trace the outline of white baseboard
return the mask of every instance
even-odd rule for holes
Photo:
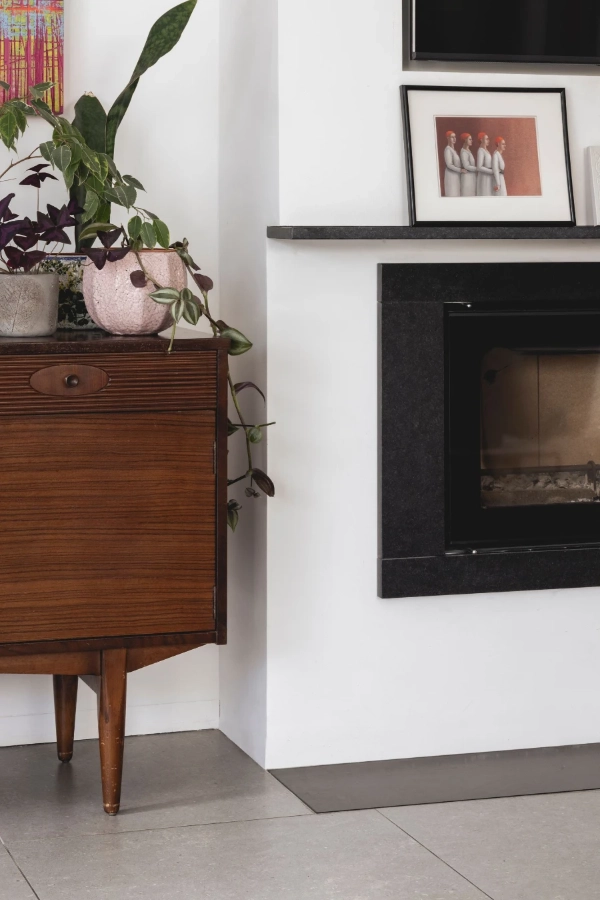
[[[152,734],[212,729],[218,728],[219,718],[219,700],[208,700],[131,706],[127,708],[126,735]],[[50,712],[28,715],[0,716],[0,747],[54,742],[56,738],[54,715]],[[78,704],[75,740],[95,739],[98,737],[98,730],[95,705]]]

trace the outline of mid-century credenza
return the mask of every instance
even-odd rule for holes
[[[111,816],[119,812],[124,742],[127,674],[199,646],[226,642],[227,386],[227,341],[218,339],[176,340],[173,353],[166,353],[168,342],[160,337],[113,337],[100,332],[59,332],[51,338],[0,340],[0,673],[29,673],[53,675],[59,760],[67,762],[72,758],[78,678],[83,678],[97,693],[104,808]]]

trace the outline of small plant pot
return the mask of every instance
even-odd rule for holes
[[[103,269],[99,270],[91,263],[84,267],[83,288],[86,307],[91,318],[99,327],[112,334],[125,335],[155,334],[168,328],[173,322],[169,309],[151,299],[148,295],[156,289],[150,281],[145,288],[136,288],[131,281],[130,275],[140,268],[136,255],[130,252],[124,259],[113,263],[107,262]],[[144,267],[161,286],[183,290],[187,284],[187,274],[184,264],[175,251],[147,251],[140,252]]]
[[[13,274],[0,276],[0,335],[7,337],[40,337],[52,335],[57,329],[58,315],[59,279],[57,274]]]

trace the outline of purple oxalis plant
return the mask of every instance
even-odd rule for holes
[[[77,223],[76,216],[84,211],[74,200],[60,209],[48,203],[46,211],[38,211],[37,218],[32,219],[28,217],[20,218],[9,208],[16,195],[12,193],[0,200],[0,261],[5,266],[0,272],[7,274],[32,271],[52,253],[59,253],[71,240],[65,229],[75,227]],[[57,180],[54,176],[44,171],[48,165],[36,165],[29,170],[32,174],[28,176],[19,184],[39,189],[44,181],[48,179]]]

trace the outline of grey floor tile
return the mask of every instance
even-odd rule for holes
[[[4,847],[0,846],[0,900],[35,900],[35,895]]]
[[[218,731],[199,732],[126,738],[126,745],[121,814],[113,818],[107,816],[102,808],[98,745],[96,741],[77,742],[71,764],[59,764],[53,744],[0,749],[0,837],[7,843],[18,837],[38,837],[71,833],[105,833],[295,815],[313,815],[309,809],[274,778],[262,769]]]
[[[355,812],[112,835],[74,837],[67,840],[17,841],[10,848],[41,900],[195,900],[397,900],[486,900],[481,893],[375,811]]]
[[[582,792],[486,800],[386,809],[381,811],[390,819],[496,900],[597,900],[600,896],[600,790]]]

